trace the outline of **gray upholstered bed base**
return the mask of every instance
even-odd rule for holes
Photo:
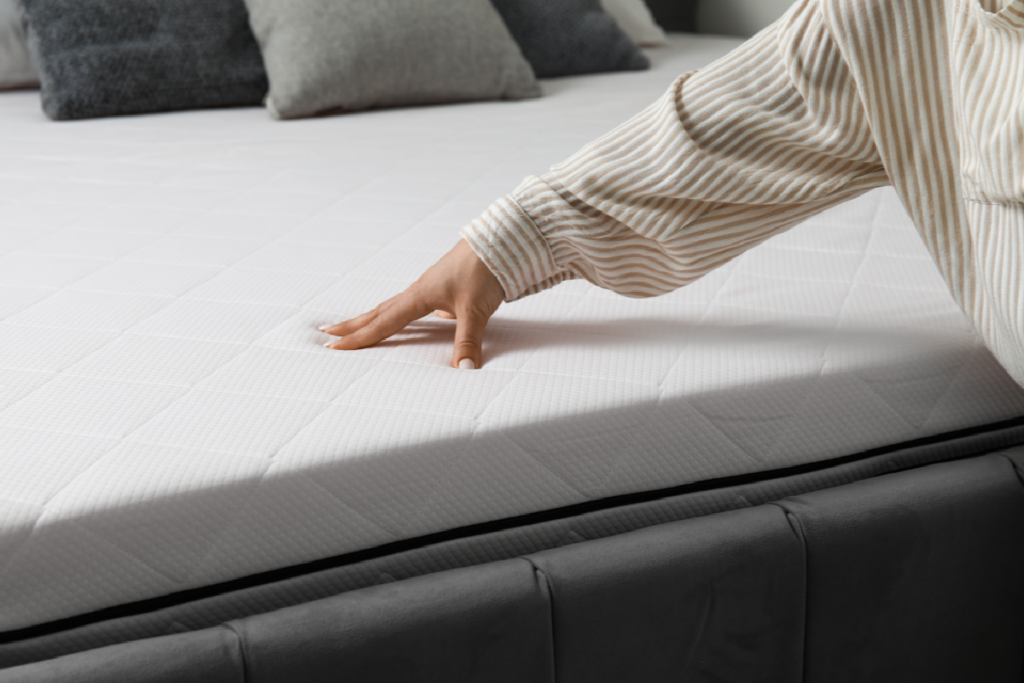
[[[4,667],[86,649],[77,654],[0,671],[0,681],[312,681],[329,680],[560,681],[753,680],[776,681],[1020,681],[1024,648],[1024,449],[990,452],[1024,442],[1024,426],[1018,422],[996,429],[855,459],[817,470],[688,491],[489,530],[467,530],[467,534],[343,562],[245,586],[224,586],[220,594],[181,596],[165,604],[141,605],[2,644],[0,654]]]
[[[114,646],[0,672],[5,682],[251,683],[363,681],[523,682],[720,681],[836,682],[973,681],[1019,683],[1024,646],[1024,456],[1019,450],[928,466],[739,510],[659,525],[620,535],[470,568],[457,569],[357,591],[199,631]]]

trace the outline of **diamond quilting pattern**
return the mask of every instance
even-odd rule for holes
[[[576,281],[500,309],[491,323],[482,370],[462,373],[449,367],[453,322],[429,317],[377,348],[348,353],[325,350],[317,326],[358,314],[395,294],[455,243],[459,227],[528,174],[543,171],[656,99],[676,74],[702,66],[738,44],[729,38],[674,38],[651,72],[561,79],[537,101],[407,109],[277,124],[256,108],[91,121],[66,128],[47,123],[28,92],[0,95],[0,564],[0,632],[434,532],[609,496],[806,463],[1024,414],[1024,394],[997,365],[949,296],[893,191],[879,190],[824,213],[749,252],[689,287],[651,301],[628,300]]]
[[[58,288],[76,280],[108,262],[98,259],[26,253],[7,253],[0,257],[0,285],[34,287]]]
[[[0,427],[0,434],[4,448],[4,476],[0,482],[0,498],[37,505],[42,509],[55,495],[68,486],[79,476],[118,445],[117,440],[99,438],[56,431],[42,431],[5,427]],[[11,453],[17,454],[18,458],[12,457]]]
[[[88,331],[62,332],[59,327],[26,327],[10,325],[0,322],[0,337],[3,341],[3,349],[0,355],[0,368],[15,370],[56,373],[63,370],[100,349],[117,338],[119,334],[113,331]],[[74,343],[69,343],[70,337],[74,337]]]
[[[81,292],[68,290],[56,293],[17,314],[8,317],[5,321],[16,326],[47,327],[53,321],[59,320],[61,329],[71,330],[123,331],[154,314],[166,305],[166,298],[130,294]]]
[[[35,390],[53,379],[54,373],[26,372],[7,370],[0,370],[0,411],[26,397]]]
[[[131,334],[123,334],[66,369],[65,375],[148,385],[166,385],[190,388],[246,350],[246,345],[169,337]],[[174,362],[165,362],[161,359],[178,359]]]
[[[188,392],[185,387],[145,385],[66,375],[60,375],[0,413],[0,425],[11,426],[40,431],[53,431],[106,438],[125,438]]]
[[[324,401],[299,400],[255,395],[250,396],[195,389],[182,397],[133,431],[126,438],[131,442],[180,446],[216,452],[269,457],[290,440],[308,422],[328,406]]]

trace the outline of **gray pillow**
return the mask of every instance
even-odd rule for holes
[[[332,110],[355,110],[377,107],[490,99],[518,99],[541,94],[533,72],[489,0],[247,0],[253,29],[262,49],[270,84],[267,106],[274,118],[295,118]]]
[[[268,87],[259,49],[250,28],[244,0],[22,0],[28,17],[28,43],[40,75],[43,109],[53,119],[72,119],[220,106],[259,105]]]
[[[0,0],[0,89],[38,85],[38,80],[34,69],[30,61],[25,42],[24,29],[24,19],[17,0]]]
[[[537,76],[542,78],[611,71],[638,70],[649,68],[649,61],[611,15],[604,11],[599,0],[492,0]]]

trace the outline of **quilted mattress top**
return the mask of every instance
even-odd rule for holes
[[[449,369],[453,322],[429,317],[379,347],[357,352],[328,351],[316,327],[358,314],[402,289],[456,242],[458,229],[526,175],[543,171],[656,99],[677,74],[703,65],[737,45],[731,38],[674,37],[670,46],[653,52],[653,71],[548,81],[541,100],[382,111],[278,124],[257,108],[53,124],[42,118],[35,93],[0,95],[0,632],[462,526],[612,496],[797,465],[1024,414],[1024,394],[998,366],[951,298],[893,192],[877,190],[761,245],[687,289],[653,300],[629,300],[576,281],[500,309],[488,330],[484,369],[473,372]]]

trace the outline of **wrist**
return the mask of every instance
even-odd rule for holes
[[[481,215],[460,232],[466,243],[501,286],[506,301],[513,301],[537,290],[536,284],[563,279],[558,277],[560,272],[547,241],[532,219],[510,195],[496,201]]]

